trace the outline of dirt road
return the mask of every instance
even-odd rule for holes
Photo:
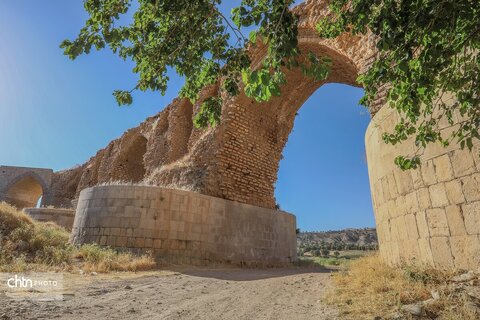
[[[13,300],[0,293],[0,319],[179,319],[211,320],[220,319],[237,320],[244,319],[270,319],[274,320],[285,319],[291,320],[300,319],[336,319],[335,312],[320,301],[326,288],[330,283],[329,271],[316,269],[272,269],[266,270],[189,268],[169,271],[99,275],[65,275],[65,290],[70,292],[64,301],[37,302]]]

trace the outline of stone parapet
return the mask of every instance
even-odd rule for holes
[[[32,218],[37,221],[44,222],[53,222],[62,227],[68,230],[72,230],[73,223],[74,221],[75,211],[71,209],[47,208],[25,208],[24,211],[27,214]]]

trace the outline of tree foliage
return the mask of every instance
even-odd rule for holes
[[[397,110],[402,117],[392,131],[384,134],[383,139],[386,143],[396,144],[414,136],[417,151],[411,155],[400,155],[395,160],[396,164],[405,169],[416,168],[420,162],[420,156],[427,144],[437,142],[445,146],[455,142],[472,149],[474,139],[479,139],[480,109],[480,6],[477,0],[331,0],[329,5],[333,14],[319,21],[317,28],[322,37],[335,37],[344,32],[364,34],[370,31],[377,37],[378,58],[370,69],[358,79],[365,89],[365,95],[361,102],[367,105],[375,99],[379,88],[386,85],[389,105]],[[459,119],[460,123],[451,134],[446,135],[441,132],[440,122],[448,122],[451,126]],[[454,97],[453,101],[445,99],[448,94]]]
[[[214,125],[219,122],[222,92],[236,96],[244,86],[246,95],[260,101],[267,101],[273,96],[280,96],[280,89],[285,80],[284,69],[300,66],[297,38],[297,17],[288,9],[294,0],[242,0],[240,5],[232,10],[230,19],[224,16],[218,7],[222,0],[139,0],[131,21],[121,24],[121,18],[126,15],[132,5],[132,0],[84,0],[84,6],[89,15],[88,19],[75,40],[65,40],[60,46],[72,60],[83,54],[88,54],[93,47],[98,50],[107,47],[124,59],[131,59],[135,64],[133,71],[139,75],[138,84],[131,90],[115,90],[114,95],[119,105],[132,104],[132,91],[136,89],[160,91],[164,95],[169,81],[168,73],[171,68],[186,80],[179,94],[195,103],[199,98],[200,90],[206,86],[214,84],[221,86],[217,96],[204,101],[194,121],[196,126]],[[258,68],[252,71],[250,58],[247,53],[247,46],[265,45],[267,53]],[[320,75],[312,75],[318,80],[328,75],[327,68],[328,61],[321,59],[311,59],[305,71],[311,66],[324,72]],[[247,28],[257,28],[246,37],[242,32]]]
[[[113,93],[119,104],[132,104],[132,90],[154,90],[165,94],[169,80],[168,74],[171,69],[186,79],[180,95],[196,103],[201,89],[209,85],[218,86],[217,95],[204,100],[194,120],[196,127],[213,126],[220,121],[222,97],[226,95],[238,95],[242,89],[246,95],[262,102],[279,95],[285,80],[285,69],[300,67],[304,74],[318,81],[327,79],[331,60],[308,53],[306,62],[300,62],[297,35],[298,18],[289,9],[294,0],[242,0],[239,6],[234,8],[229,19],[218,10],[221,0],[135,0],[84,0],[84,7],[90,16],[76,39],[64,41],[61,45],[66,55],[73,59],[82,54],[107,47],[124,59],[132,59],[135,65],[133,71],[139,75],[137,85],[131,90],[117,90]],[[480,78],[480,7],[477,0],[329,0],[331,14],[320,21],[317,26],[320,37],[335,37],[344,32],[363,34],[370,32],[376,37],[379,56],[370,69],[358,78],[365,90],[365,95],[360,102],[368,106],[377,96],[380,87],[388,87],[388,104],[399,111],[401,119],[391,132],[384,134],[383,138],[386,143],[397,144],[414,135],[416,150],[414,154],[398,156],[395,161],[402,169],[417,168],[422,150],[430,143],[438,142],[445,146],[455,142],[472,149],[474,139],[479,139],[480,111],[479,102]],[[260,64],[252,69],[247,47],[259,45],[266,47],[266,54]],[[445,121],[452,125],[458,120],[462,121],[448,137],[441,132],[440,123]],[[124,22],[127,12],[135,7],[131,21]],[[453,95],[453,102],[445,101],[444,95]],[[246,37],[243,31],[256,28]]]

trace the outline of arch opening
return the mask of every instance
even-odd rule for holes
[[[294,213],[297,217],[297,226],[304,231],[336,230],[354,228],[374,227],[375,223],[371,199],[365,151],[364,136],[370,120],[370,115],[358,102],[363,94],[363,90],[349,85],[334,83],[327,83],[316,90],[299,109],[279,163],[278,179],[275,185],[275,199],[279,209]]]
[[[23,176],[18,179],[7,189],[6,196],[6,202],[7,202],[15,206],[19,209],[35,207],[41,202],[40,198],[42,197],[44,192],[44,188],[41,182],[34,175],[28,174]]]
[[[281,96],[264,103],[257,103],[252,99],[242,95],[237,98],[234,103],[230,104],[224,113],[225,117],[224,123],[226,128],[223,138],[223,147],[219,157],[221,161],[218,166],[223,178],[218,181],[220,189],[220,196],[231,200],[274,209],[276,205],[274,193],[282,153],[293,128],[297,113],[311,95],[326,83],[338,83],[356,87],[360,87],[356,81],[359,71],[364,66],[355,57],[356,52],[345,52],[331,44],[325,43],[316,36],[299,36],[299,45],[305,61],[309,52],[313,52],[320,57],[328,57],[332,60],[329,77],[323,81],[317,81],[304,75],[299,68],[286,71],[286,83],[282,88]]]
[[[147,148],[147,140],[142,134],[133,134],[122,142],[120,153],[114,161],[112,174],[110,176],[111,180],[115,181],[130,182],[139,182],[144,178],[146,171],[144,162],[144,158]]]

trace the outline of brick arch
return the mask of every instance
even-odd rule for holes
[[[132,129],[100,151],[80,168],[70,170],[63,175],[75,177],[80,176],[74,197],[78,198],[81,189],[110,181],[126,181],[137,182],[143,180],[151,184],[190,190],[204,194],[270,208],[274,207],[273,189],[276,179],[279,158],[293,125],[294,115],[308,97],[324,83],[335,82],[356,86],[357,75],[365,70],[375,57],[375,42],[371,35],[357,36],[345,33],[334,39],[321,39],[315,29],[318,20],[329,14],[326,1],[308,0],[292,9],[299,17],[299,31],[298,38],[300,50],[306,55],[310,50],[320,56],[327,56],[333,59],[332,73],[325,82],[316,82],[303,76],[300,69],[287,71],[287,84],[282,89],[282,96],[265,103],[257,103],[242,95],[225,100],[222,110],[221,124],[214,128],[199,130],[192,127],[192,116],[198,109],[199,103],[193,106],[185,99],[177,98],[159,114],[149,118],[136,128]],[[261,62],[266,50],[260,46],[249,48],[253,68]],[[200,96],[207,97],[216,91],[206,87]],[[132,139],[141,136],[142,143],[131,143]],[[370,110],[372,115],[380,108],[371,105]],[[61,178],[58,186],[60,190],[67,180]],[[142,150],[127,151],[140,145]]]
[[[358,74],[366,70],[375,57],[375,42],[371,35],[357,36],[345,33],[334,39],[321,39],[315,29],[318,20],[329,14],[326,1],[308,0],[293,9],[299,17],[299,47],[305,56],[310,50],[320,56],[328,56],[333,60],[332,73],[326,81],[317,82],[303,76],[300,69],[287,71],[287,83],[282,89],[282,96],[265,103],[257,103],[243,95],[226,99],[222,108],[221,124],[214,128],[198,130],[192,126],[192,116],[198,109],[201,99],[193,106],[185,99],[177,98],[160,113],[147,119],[136,128],[129,130],[120,138],[112,142],[79,168],[66,172],[65,176],[80,177],[76,188],[75,199],[82,189],[109,181],[145,181],[153,185],[185,189],[208,195],[264,207],[273,208],[275,203],[273,192],[280,156],[292,127],[296,112],[312,93],[324,83],[334,82],[357,86],[356,79]],[[249,48],[253,68],[260,63],[266,49],[259,46]],[[143,144],[131,143],[132,139],[140,136],[147,140],[145,148],[131,153],[128,148]],[[215,88],[210,87],[201,92],[202,99],[215,93]],[[380,103],[369,107],[372,115],[379,109]],[[66,179],[61,179],[58,188],[65,184]],[[130,160],[129,156],[135,156],[135,162]]]
[[[221,129],[217,132],[218,146],[215,176],[211,188],[217,192],[215,196],[263,207],[275,208],[274,188],[277,178],[277,174],[283,150],[289,135],[292,130],[297,112],[308,98],[322,85],[328,83],[340,83],[358,87],[356,80],[359,73],[365,68],[368,61],[367,53],[374,52],[369,46],[367,37],[356,37],[346,34],[333,41],[321,39],[312,28],[302,28],[299,35],[299,46],[302,53],[301,59],[305,59],[309,51],[320,57],[328,57],[332,59],[331,73],[325,81],[316,81],[309,77],[304,76],[299,68],[286,71],[287,82],[282,88],[282,93],[280,97],[276,97],[265,103],[259,103],[243,94],[225,103],[222,113],[222,122]],[[263,54],[260,49],[255,55],[254,64],[261,60]]]

